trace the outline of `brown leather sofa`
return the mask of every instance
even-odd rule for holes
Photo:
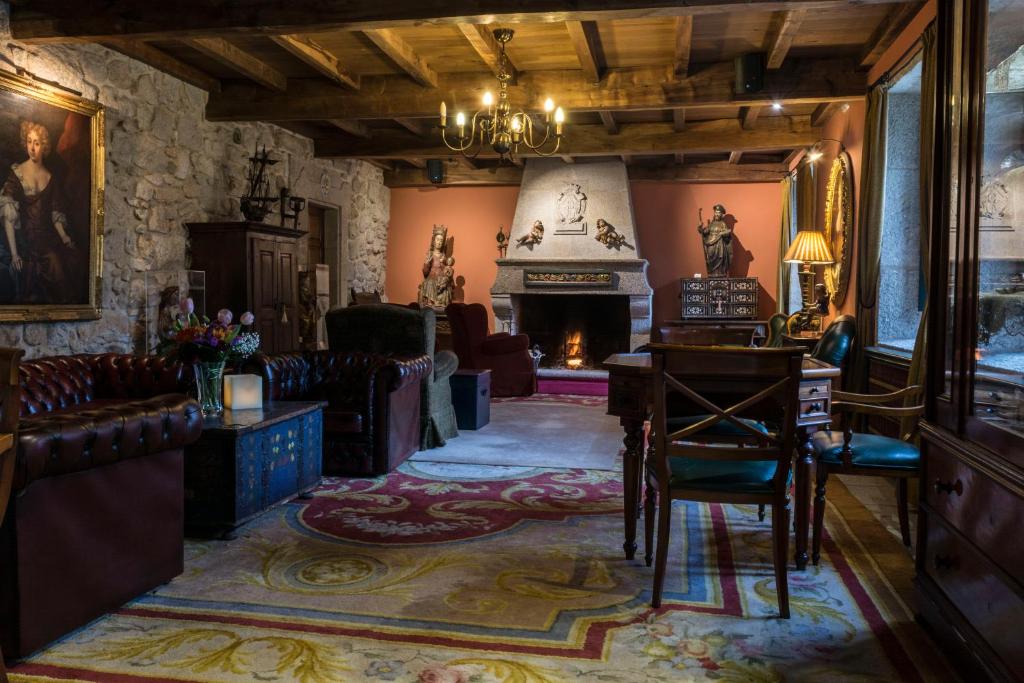
[[[323,400],[328,404],[323,413],[323,473],[327,475],[360,476],[384,474],[394,469],[420,447],[420,386],[423,379],[431,375],[432,363],[428,355],[392,357],[353,351],[318,350],[274,355],[257,355],[249,361],[248,370],[259,374],[264,378],[264,400]]]
[[[20,406],[12,493],[0,533],[0,639],[5,657],[20,658],[176,576],[183,570],[183,448],[199,438],[203,421],[198,403],[183,394],[190,380],[183,368],[156,357],[111,354],[99,354],[31,359],[20,364]]]

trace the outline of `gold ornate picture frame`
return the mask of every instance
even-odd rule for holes
[[[832,303],[837,308],[841,306],[845,300],[849,283],[853,248],[852,244],[854,212],[853,169],[850,155],[845,150],[839,152],[830,169],[826,191],[824,236],[832,252],[834,263],[824,267],[824,281]]]
[[[0,322],[83,320],[100,319],[103,252],[104,181],[104,111],[101,105],[26,78],[0,71],[0,262]]]

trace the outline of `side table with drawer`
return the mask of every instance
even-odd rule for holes
[[[226,534],[273,506],[313,489],[320,483],[322,467],[322,409],[327,403],[316,401],[269,402],[260,409],[225,411],[222,416],[205,418],[201,439],[185,449],[185,525],[189,532],[204,536]]]

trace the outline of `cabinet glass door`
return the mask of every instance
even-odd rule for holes
[[[984,60],[984,112],[979,151],[980,181],[978,191],[976,261],[976,342],[974,360],[973,422],[981,421],[976,435],[982,437],[993,429],[994,444],[1007,443],[1002,437],[1024,437],[1024,0],[990,0],[987,9],[986,41],[982,53]]]

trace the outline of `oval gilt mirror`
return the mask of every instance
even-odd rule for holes
[[[833,162],[829,174],[826,192],[824,236],[830,247],[835,263],[824,268],[824,279],[833,305],[838,308],[845,301],[849,280],[853,247],[852,243],[854,204],[852,160],[846,151],[841,151]]]

